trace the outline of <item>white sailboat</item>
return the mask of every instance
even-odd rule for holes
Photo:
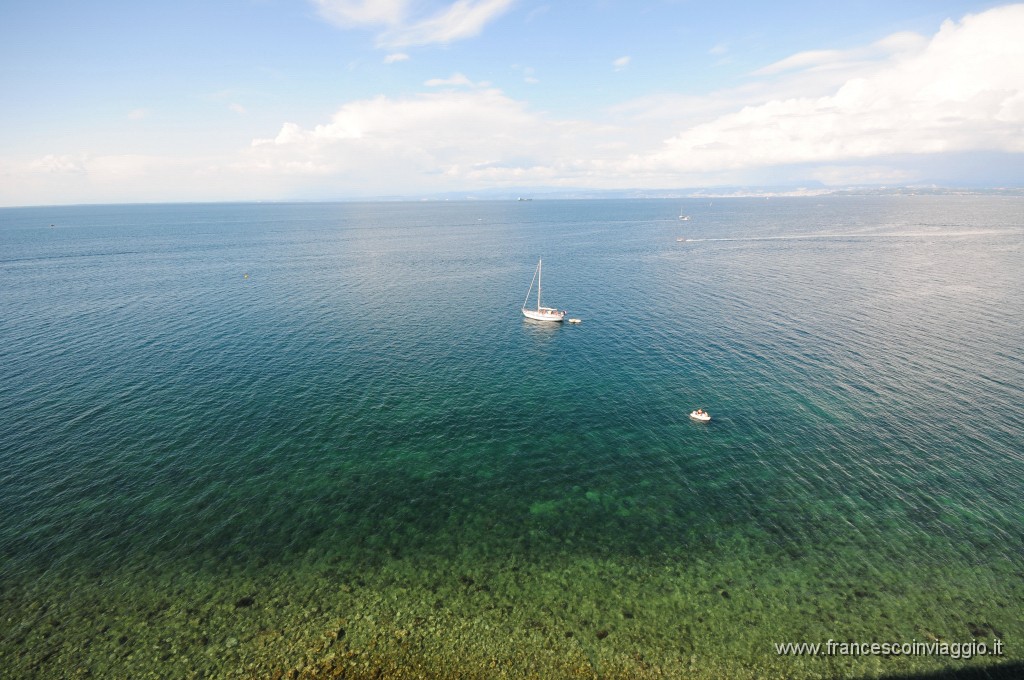
[[[532,281],[522,308],[523,315],[528,318],[540,321],[560,322],[564,319],[566,312],[549,307],[542,306],[541,301],[541,283],[542,261],[540,258]],[[537,299],[537,305],[536,309],[528,309],[526,305],[531,295],[534,281],[536,282],[538,290]]]

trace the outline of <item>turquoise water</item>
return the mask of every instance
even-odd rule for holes
[[[17,669],[84,668],[118,674],[129,661],[164,677],[219,675],[252,663],[258,672],[340,663],[342,652],[396,675],[418,663],[438,667],[437,648],[454,646],[467,676],[499,650],[488,637],[452,637],[453,626],[491,626],[514,649],[578,653],[583,674],[638,677],[656,667],[709,675],[864,675],[958,666],[950,659],[781,659],[770,650],[771,641],[1005,640],[1008,661],[1021,661],[1024,536],[1024,199],[1013,197],[852,197],[687,200],[682,223],[679,200],[63,207],[0,210],[0,560],[0,583],[8,621],[0,652]],[[544,301],[584,320],[578,327],[523,320],[519,310],[539,256],[544,256]],[[121,637],[66,622],[100,620],[112,631],[145,624],[148,633]],[[338,640],[328,661],[311,641],[327,626]],[[685,417],[699,405],[714,415],[707,425]],[[532,672],[507,656],[511,676]],[[423,622],[444,615],[445,631]],[[242,612],[253,621],[223,623]]]

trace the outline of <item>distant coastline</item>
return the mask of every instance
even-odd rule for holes
[[[596,199],[688,199],[794,197],[816,197],[832,195],[865,195],[874,196],[897,195],[993,195],[1024,196],[1024,187],[965,187],[930,185],[881,186],[853,186],[831,187],[807,185],[786,186],[728,186],[674,189],[559,189],[541,188],[527,189],[521,188],[442,193],[418,196],[393,196],[359,200],[516,200],[523,195],[537,200]]]
[[[527,202],[549,200],[665,200],[669,199],[690,200],[706,200],[740,198],[817,198],[829,196],[994,196],[1018,197],[1024,196],[1024,187],[963,187],[932,185],[826,187],[802,185],[798,186],[728,186],[697,188],[665,189],[509,188],[494,188],[475,191],[370,196],[288,197],[269,199],[231,199],[204,201],[183,199],[179,201],[144,201],[117,203],[104,202],[90,203],[0,205],[0,210],[48,207],[67,207],[85,205],[182,205],[283,204],[475,201],[500,201]]]

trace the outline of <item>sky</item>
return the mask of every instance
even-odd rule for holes
[[[1024,186],[1024,4],[947,0],[851,0],[847,2],[704,0],[206,0],[3,0],[0,4],[0,206],[93,203],[263,200],[339,200],[525,188],[537,190],[600,189],[665,190],[737,186]]]

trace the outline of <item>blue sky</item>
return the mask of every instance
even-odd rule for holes
[[[731,185],[970,184],[1021,186],[1024,161],[1024,5],[956,0],[781,2],[458,0],[215,0],[61,2],[25,0],[0,5],[0,205],[157,201],[337,199],[513,187],[666,189]]]

